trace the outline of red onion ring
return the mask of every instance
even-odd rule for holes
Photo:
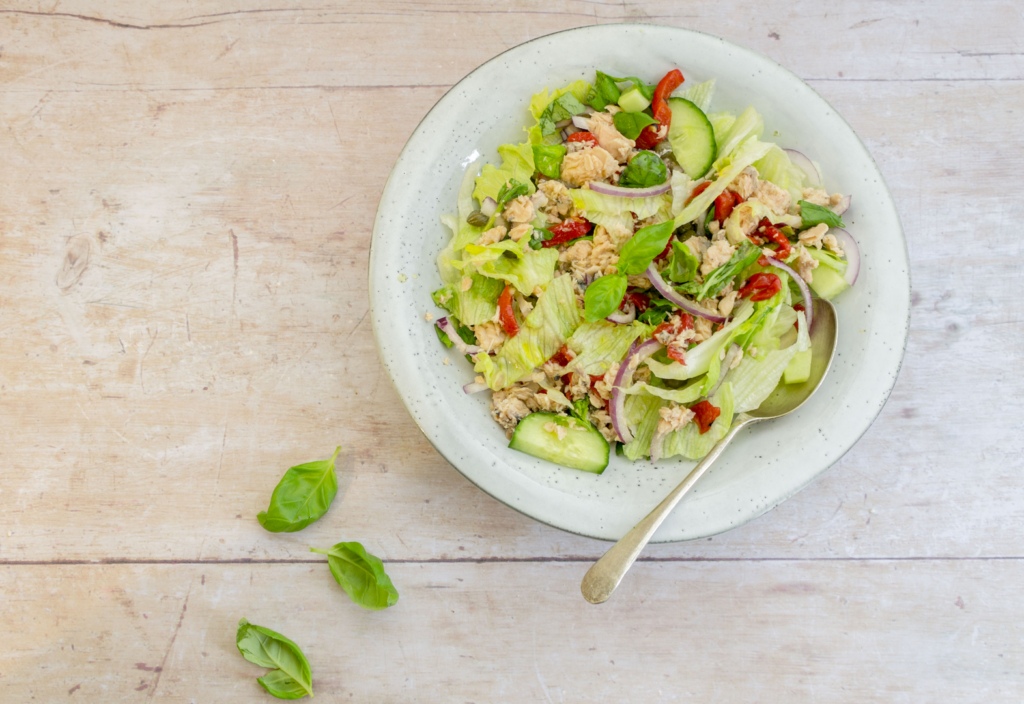
[[[493,216],[497,208],[497,203],[492,197],[486,197],[481,203],[480,209],[483,214],[489,218],[489,217]]]
[[[588,183],[590,190],[596,193],[612,196],[620,196],[632,198],[639,198],[657,196],[668,192],[671,188],[668,178],[663,184],[656,186],[644,188],[630,188],[622,187],[595,181]]]
[[[653,285],[665,299],[687,312],[715,323],[726,323],[728,318],[712,314],[696,304],[684,298],[663,279],[653,263],[646,269],[646,275]]]
[[[842,215],[847,211],[851,204],[852,196],[850,195],[845,195],[842,199],[832,210],[838,215]]]
[[[626,311],[617,311],[607,317],[606,320],[613,323],[620,324],[630,324],[636,319],[636,310],[635,305],[631,302],[627,302]]]
[[[859,246],[850,233],[843,229],[839,228],[831,228],[828,234],[834,235],[844,252],[847,264],[847,268],[844,274],[844,278],[849,285],[854,285],[858,278],[861,261]]]
[[[463,386],[463,391],[468,395],[474,394],[488,389],[489,387],[485,384],[481,384],[473,382]]]
[[[802,153],[793,149],[785,149],[785,151],[790,158],[792,162],[806,174],[811,185],[821,186],[821,177],[816,167],[811,160]]]
[[[793,269],[781,261],[771,257],[766,257],[769,264],[784,271],[792,277],[796,282],[803,298],[807,326],[809,332],[813,319],[813,303],[810,290],[807,284],[799,274]]]
[[[460,353],[472,355],[481,352],[483,349],[476,345],[467,345],[459,335],[457,331],[447,317],[441,317],[434,323],[437,327],[447,334],[450,340]]]
[[[611,403],[608,408],[613,427],[621,442],[626,443],[633,441],[633,436],[626,421],[624,407],[626,393],[622,390],[626,384],[627,375],[631,380],[633,371],[631,367],[633,360],[637,359],[636,366],[642,361],[662,347],[661,343],[653,338],[637,346],[635,340],[620,365],[614,381]]]

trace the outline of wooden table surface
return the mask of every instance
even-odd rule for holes
[[[1024,155],[1024,22],[1021,2],[630,2],[559,0],[489,3],[188,0],[7,0],[0,13],[0,702],[263,702],[259,668],[241,659],[233,640],[240,617],[283,632],[301,645],[312,663],[317,702],[1019,702],[1024,696],[1024,459],[1024,319],[1019,311],[1024,208],[1018,179]],[[713,540],[650,547],[610,603],[596,608],[581,599],[578,580],[608,545],[537,524],[481,493],[437,455],[404,411],[379,364],[368,319],[366,271],[372,219],[388,172],[417,122],[452,84],[495,53],[564,27],[644,20],[709,31],[764,53],[802,76],[843,114],[871,149],[898,202],[913,259],[913,320],[905,364],[889,403],[865,437],[821,479],[766,516]],[[267,534],[254,519],[286,467],[328,455],[341,443],[340,495],[326,518],[298,534]],[[383,558],[402,596],[395,608],[369,613],[352,605],[308,546],[324,546],[355,539]]]

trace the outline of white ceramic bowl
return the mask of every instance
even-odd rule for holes
[[[433,446],[468,479],[495,498],[537,520],[571,532],[603,539],[618,539],[655,506],[695,463],[677,459],[631,463],[615,455],[601,476],[567,469],[509,449],[502,429],[489,417],[489,393],[466,396],[461,386],[474,378],[470,363],[439,343],[424,313],[443,314],[432,305],[430,293],[441,285],[434,260],[451,235],[438,216],[456,211],[456,194],[465,163],[478,153],[491,163],[498,163],[496,148],[503,143],[524,140],[530,96],[547,86],[553,89],[580,78],[592,81],[596,69],[614,75],[638,75],[654,82],[672,68],[681,68],[688,84],[718,78],[712,109],[739,112],[751,104],[764,116],[766,139],[802,151],[821,165],[827,190],[853,194],[852,207],[843,218],[862,249],[862,267],[857,285],[836,299],[840,326],[836,358],[822,388],[799,412],[782,420],[756,425],[738,438],[659,529],[657,541],[677,541],[713,535],[743,524],[792,496],[841,458],[865,432],[882,408],[895,382],[902,360],[909,328],[910,286],[907,246],[893,200],[871,156],[851,128],[823,98],[793,74],[762,55],[713,36],[678,28],[632,24],[595,26],[566,31],[532,40],[489,60],[457,84],[427,114],[403,150],[384,189],[374,227],[369,272],[372,323],[383,363],[405,406]]]

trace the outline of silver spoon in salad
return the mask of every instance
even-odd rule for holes
[[[604,603],[612,594],[622,579],[661,524],[686,494],[724,451],[731,442],[744,428],[761,421],[778,419],[798,409],[809,399],[820,385],[831,365],[837,341],[837,318],[835,309],[831,303],[822,299],[815,299],[810,334],[812,357],[810,377],[801,384],[781,385],[756,409],[739,415],[728,432],[665,499],[590,568],[583,579],[581,587],[584,598],[592,604]]]

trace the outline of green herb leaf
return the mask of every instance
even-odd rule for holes
[[[273,670],[257,680],[271,695],[282,699],[298,699],[307,695],[313,696],[310,665],[300,648],[293,642],[279,633],[263,627],[251,624],[244,618],[240,620],[236,636],[236,644],[241,654],[250,662]]]
[[[619,186],[634,188],[642,188],[656,186],[664,183],[668,178],[667,168],[662,160],[652,151],[639,151],[630,161],[619,181]]]
[[[693,280],[699,266],[699,261],[695,255],[691,252],[690,248],[681,242],[674,242],[672,257],[668,269],[668,278],[672,281],[680,284],[689,282]]]
[[[643,129],[647,126],[655,123],[654,119],[645,113],[641,112],[627,112],[623,111],[615,114],[613,118],[614,125],[619,132],[629,139],[635,140],[640,134]]]
[[[674,229],[674,222],[670,220],[663,223],[648,226],[640,229],[622,247],[617,265],[619,272],[628,275],[637,275],[643,273],[651,263],[666,247]]]
[[[260,512],[257,517],[261,525],[270,532],[295,532],[303,529],[323,516],[329,508],[336,495],[338,487],[335,471],[335,460],[341,449],[340,445],[329,460],[313,462],[292,467],[286,472],[273,492],[269,508],[264,512]]]
[[[744,241],[731,257],[729,261],[710,272],[705,279],[704,283],[696,294],[697,300],[702,300],[706,298],[716,296],[734,277],[756,261],[761,254],[761,250],[748,241]],[[690,292],[693,282],[680,287],[685,291]]]
[[[453,289],[449,286],[443,286],[432,293],[431,295],[435,305],[449,312],[454,308],[456,297]]]
[[[616,104],[622,94],[615,80],[603,72],[597,71],[595,83],[591,88],[586,101],[586,103],[598,111],[603,111],[608,104]]]
[[[601,277],[595,280],[586,290],[584,299],[585,305],[585,319],[590,322],[601,320],[612,314],[619,306],[627,289],[627,280],[625,274],[616,274]]]
[[[553,100],[544,110],[538,118],[538,122],[542,137],[555,133],[558,129],[556,123],[582,113],[587,108],[576,97],[572,92],[568,92]]]
[[[509,179],[500,189],[498,193],[497,201],[498,207],[520,196],[528,194],[530,188],[525,184],[513,179]]]
[[[655,326],[659,325],[667,319],[671,313],[670,310],[655,308],[648,308],[647,310],[637,316],[637,320],[645,324]]]
[[[556,179],[560,178],[560,170],[562,162],[567,151],[566,147],[562,145],[534,145],[533,148],[535,167],[541,173],[551,178]]]
[[[835,213],[830,209],[801,199],[799,202],[801,209],[802,229],[808,228],[821,223],[825,223],[830,227],[845,227],[845,224],[839,215]]]
[[[397,603],[399,595],[385,571],[381,560],[367,552],[359,542],[343,542],[335,545],[328,550],[310,548],[311,552],[327,555],[330,570],[338,583],[355,603],[363,608],[373,610],[381,610]]]
[[[588,423],[589,401],[586,397],[573,401],[571,411],[572,415],[585,423]]]

